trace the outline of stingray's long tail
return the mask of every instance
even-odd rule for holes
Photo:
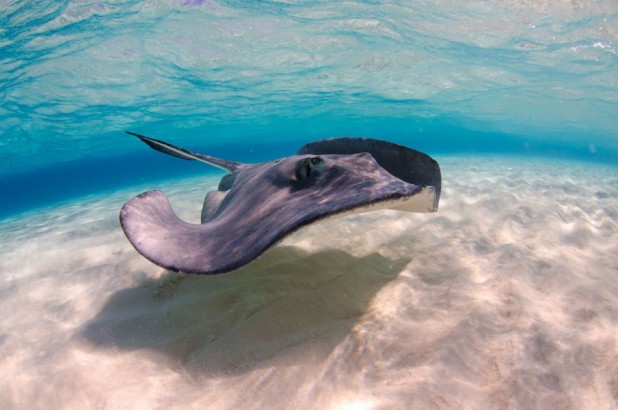
[[[225,170],[231,172],[235,171],[243,165],[242,163],[227,160],[193,152],[170,144],[163,141],[151,138],[129,131],[125,131],[125,132],[138,138],[155,150],[175,157],[187,160],[197,160]]]

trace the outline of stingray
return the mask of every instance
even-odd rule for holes
[[[371,138],[337,138],[320,140],[306,144],[295,155],[267,162],[248,164],[217,158],[183,149],[159,140],[128,132],[156,150],[186,160],[197,160],[225,170],[227,174],[221,179],[217,190],[206,193],[201,216],[201,224],[191,224],[180,219],[174,212],[166,195],[158,190],[147,191],[126,202],[120,212],[120,222],[126,236],[138,252],[153,263],[169,270],[193,274],[215,274],[233,271],[249,263],[290,234],[301,228],[328,218],[381,209],[391,209],[410,212],[437,212],[441,186],[441,175],[438,163],[426,154],[397,144]]]

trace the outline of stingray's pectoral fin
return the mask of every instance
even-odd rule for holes
[[[156,190],[143,193],[129,201],[122,208],[120,214],[120,222],[127,238],[139,253],[157,265],[173,271],[189,273],[216,273],[212,266],[208,256],[205,252],[206,247],[204,242],[209,242],[208,232],[203,225],[186,223],[175,214],[167,197],[163,192]]]

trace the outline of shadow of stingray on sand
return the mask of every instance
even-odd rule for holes
[[[338,250],[308,253],[291,246],[279,246],[266,253],[261,259],[231,274],[205,277],[167,273],[157,280],[145,280],[140,286],[124,289],[114,294],[99,313],[85,325],[79,335],[95,347],[155,353],[158,362],[165,356],[169,367],[208,377],[247,371],[283,360],[288,364],[323,361],[342,339],[346,337],[375,295],[404,269],[409,260],[392,261],[377,253],[359,258]]]

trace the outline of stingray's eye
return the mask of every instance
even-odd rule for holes
[[[324,165],[322,159],[319,157],[313,157],[309,158],[305,158],[298,161],[295,172],[296,179],[300,181],[318,176],[323,169]]]

